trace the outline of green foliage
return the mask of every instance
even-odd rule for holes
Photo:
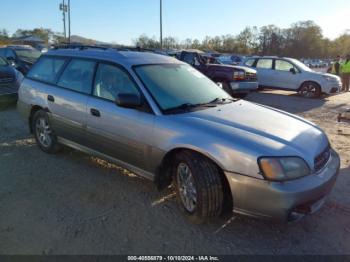
[[[288,56],[299,58],[327,58],[350,53],[350,32],[345,32],[343,35],[332,41],[322,35],[322,29],[312,21],[302,21],[291,25],[289,28],[283,29],[273,25],[264,26],[260,28],[254,27],[247,27],[236,36],[232,35],[217,36],[213,37],[207,36],[201,42],[196,39],[193,40],[189,38],[181,42],[172,37],[164,38],[163,48],[177,48],[211,50],[227,53],[270,55]],[[150,38],[144,34],[134,41],[134,45],[146,48],[160,48],[159,42],[155,37]]]

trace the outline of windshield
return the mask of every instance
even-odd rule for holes
[[[135,67],[136,72],[158,104],[162,111],[178,107],[187,104],[195,105],[209,103],[217,99],[232,99],[229,95],[212,81],[189,65],[175,64],[163,64],[159,65],[144,65]]]
[[[300,61],[296,59],[291,59],[291,60],[294,64],[296,66],[300,69],[304,71],[311,72],[313,72],[313,70],[311,69],[306,65]]]
[[[30,49],[17,49],[15,51],[18,57],[22,58],[23,59],[29,59],[31,60],[36,59],[34,60],[38,59],[41,54],[39,51]]]
[[[0,57],[0,66],[7,66],[8,64],[6,60],[4,58]]]

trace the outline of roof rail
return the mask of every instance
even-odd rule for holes
[[[54,45],[53,48],[56,49],[77,49],[81,50],[88,49],[99,49],[106,50],[111,48],[109,48],[104,46],[92,45],[77,44],[61,43],[63,44]]]
[[[93,49],[108,50],[125,51],[144,52],[156,52],[156,50],[155,49],[136,47],[125,46],[101,45],[86,45],[78,43],[70,43],[72,44],[66,43],[61,43],[63,44],[54,45],[53,48],[56,49],[80,49],[78,50]]]

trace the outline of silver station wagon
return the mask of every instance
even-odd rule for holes
[[[28,122],[30,130],[34,135],[39,147],[45,152],[55,154],[62,144],[105,159],[155,182],[160,189],[173,184],[179,208],[191,222],[199,223],[220,215],[228,205],[235,212],[246,215],[284,221],[296,220],[319,209],[325,201],[337,178],[340,162],[338,155],[331,147],[328,138],[319,127],[297,116],[275,109],[242,100],[235,100],[213,82],[189,65],[170,57],[150,53],[86,47],[75,48],[67,46],[52,50],[42,56],[28,73],[19,90],[18,109]]]

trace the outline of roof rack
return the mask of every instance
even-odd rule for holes
[[[77,49],[81,50],[92,49],[108,50],[125,51],[144,52],[157,52],[157,50],[155,49],[137,47],[123,46],[103,45],[88,45],[77,43],[61,43],[63,44],[54,45],[53,48],[56,49]]]
[[[63,43],[61,44],[55,45],[54,44],[53,49],[77,49],[81,50],[88,49],[99,49],[106,50],[110,48],[108,48],[103,46],[93,45],[76,44],[72,43],[71,44],[67,43]]]

